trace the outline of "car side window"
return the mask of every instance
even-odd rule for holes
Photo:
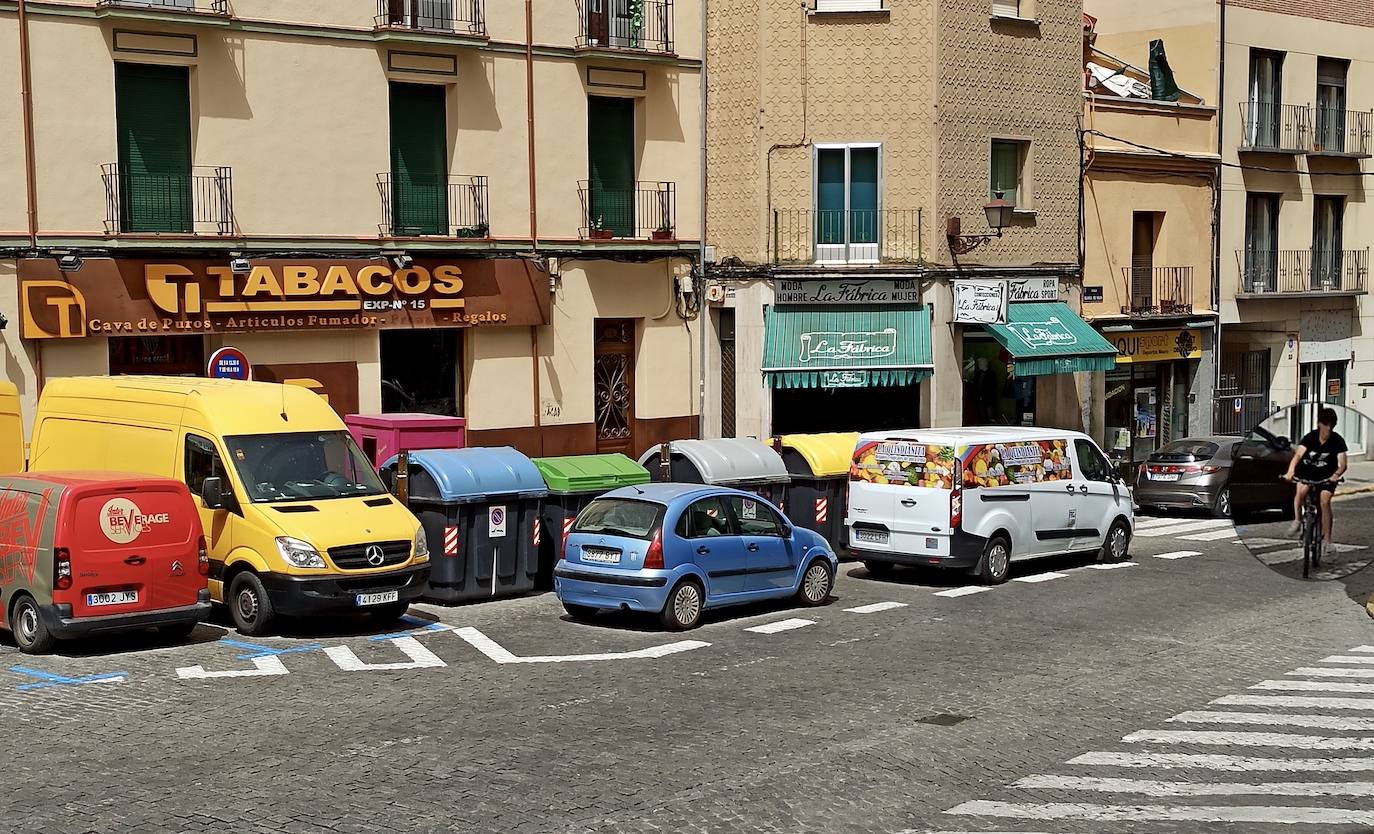
[[[720,497],[710,497],[694,502],[684,511],[676,527],[676,531],[680,537],[689,539],[722,536],[731,534],[733,530],[725,504]]]
[[[185,481],[192,494],[199,497],[202,492],[205,480],[210,477],[225,478],[224,467],[214,446],[208,439],[195,435],[187,434],[185,446]],[[224,488],[228,488],[227,478]]]
[[[1096,448],[1087,440],[1077,439],[1075,443],[1076,455],[1082,477],[1088,480],[1103,482],[1111,481],[1111,469],[1110,465]]]
[[[738,522],[741,535],[782,537],[785,527],[775,512],[766,504],[759,500],[741,496],[729,496],[727,500]]]

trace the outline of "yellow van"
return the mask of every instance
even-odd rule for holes
[[[199,378],[126,376],[61,378],[48,381],[40,398],[30,450],[30,472],[93,468],[182,478],[197,498],[210,558],[211,599],[227,604],[237,629],[250,636],[265,633],[274,617],[364,611],[385,619],[397,619],[424,590],[430,570],[424,533],[414,516],[388,493],[336,414],[319,395],[297,386]]]

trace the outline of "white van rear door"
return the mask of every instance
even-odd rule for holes
[[[856,451],[855,464],[851,472],[850,497],[851,545],[859,550],[917,555],[947,555],[950,530],[950,506],[955,468],[953,446],[920,443],[904,440],[864,442]]]

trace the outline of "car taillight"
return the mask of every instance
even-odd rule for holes
[[[652,539],[646,552],[643,565],[644,569],[656,569],[660,570],[664,568],[662,541],[662,528],[655,530],[655,531]]]
[[[64,547],[54,548],[54,588],[58,590],[66,590],[72,588],[72,570],[69,550]]]
[[[956,489],[951,495],[950,504],[950,523],[951,531],[960,525],[962,514],[962,492]]]
[[[1221,467],[1220,466],[1208,464],[1201,466],[1200,471],[1204,473],[1214,473],[1220,471]]]
[[[201,576],[208,576],[210,572],[210,567],[207,544],[203,536],[198,539],[198,571]]]

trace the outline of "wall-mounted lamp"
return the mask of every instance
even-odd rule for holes
[[[83,260],[79,255],[71,254],[60,255],[57,262],[59,270],[65,273],[78,271],[83,265]]]
[[[961,235],[961,221],[959,217],[948,217],[946,230],[949,249],[953,255],[965,254],[994,239],[1002,237],[1002,230],[1011,225],[1015,205],[1003,200],[1004,192],[997,191],[994,199],[983,207],[987,223],[994,233],[986,235]]]
[[[413,258],[404,252],[390,254],[390,258],[397,270],[409,268],[414,262]]]
[[[246,258],[236,257],[231,259],[229,264],[232,274],[239,275],[247,274],[251,272],[251,262]]]

